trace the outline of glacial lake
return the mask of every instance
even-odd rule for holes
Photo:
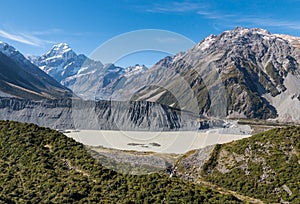
[[[138,131],[122,131],[100,130],[77,130],[79,131],[70,130],[64,134],[86,145],[95,146],[102,146],[107,148],[111,148],[124,150],[147,151],[166,153],[172,153],[181,154],[194,149],[198,149],[209,145],[226,143],[234,140],[238,140],[252,136],[246,133],[240,134],[226,134],[214,129],[207,131],[175,131],[171,132],[167,131],[160,132]]]

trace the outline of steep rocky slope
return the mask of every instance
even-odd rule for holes
[[[0,42],[0,96],[9,96],[13,97],[29,99],[55,98],[72,97],[72,91],[64,87],[48,75],[46,74],[24,57],[21,53],[11,46],[5,43]]]
[[[258,118],[275,118],[279,116],[279,120],[300,122],[299,113],[300,102],[297,98],[300,94],[299,84],[300,80],[300,70],[299,66],[300,60],[299,38],[283,35],[274,35],[263,29],[236,28],[230,31],[226,31],[217,36],[212,35],[206,38],[185,53],[180,53],[173,57],[167,57],[159,62],[144,74],[134,78],[130,78],[120,87],[114,91],[112,98],[116,100],[144,100],[156,102],[210,116],[218,116]],[[283,107],[289,103],[296,112]],[[287,100],[279,100],[283,98]]]
[[[197,121],[196,116],[187,112],[181,111],[167,107],[167,106],[149,102],[130,102],[94,101],[73,100],[69,99],[53,100],[44,100],[40,101],[24,100],[8,98],[0,98],[0,119],[5,120],[14,120],[22,122],[34,123],[39,125],[56,129],[97,129],[120,130],[186,130],[184,129],[196,130],[202,126]]]

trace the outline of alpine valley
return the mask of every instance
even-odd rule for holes
[[[150,68],[138,64],[127,67],[120,67],[113,64],[104,64],[81,54],[77,54],[66,42],[55,45],[47,52],[39,56],[25,56],[7,43],[0,42],[0,203],[296,203],[300,203],[300,148],[299,144],[300,132],[300,38],[281,34],[273,34],[262,28],[238,28],[207,37],[188,50],[162,59]],[[94,134],[104,139],[103,143],[91,146],[89,139],[96,141]],[[112,144],[120,144],[125,141],[122,146],[108,146]],[[182,149],[176,152],[177,147]]]

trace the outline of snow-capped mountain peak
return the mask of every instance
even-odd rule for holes
[[[53,46],[47,53],[43,55],[44,58],[57,57],[61,57],[67,55],[70,57],[74,57],[75,53],[70,47],[67,43],[60,43],[58,44]]]
[[[233,39],[236,38],[247,38],[247,37],[255,35],[263,37],[274,37],[270,32],[264,29],[258,28],[248,28],[238,27],[232,30],[229,30],[222,33],[222,37],[225,38]]]
[[[66,43],[61,43],[54,45],[51,50],[56,50],[54,51],[62,52],[69,51],[71,49],[69,45]]]
[[[48,74],[55,78],[58,82],[59,81],[63,79],[76,73],[80,69],[83,62],[85,61],[86,57],[80,56],[82,55],[77,55],[70,47],[67,43],[60,43],[56,45],[55,45],[46,53],[39,57],[32,56],[28,56],[29,59],[35,64]]]
[[[99,99],[109,99],[111,89],[117,88],[117,84],[125,81],[130,77],[141,74],[147,70],[146,66],[142,65],[136,65],[125,68],[116,66],[113,64],[107,64],[103,65],[100,61],[95,61],[83,55],[74,55],[73,57],[69,58],[67,53],[73,52],[72,50],[68,51],[70,47],[66,44],[62,43],[55,46],[48,52],[40,57],[30,57],[30,59],[44,71],[63,85],[73,90],[77,95],[86,99],[95,99],[95,95]]]

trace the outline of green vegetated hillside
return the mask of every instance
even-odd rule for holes
[[[211,156],[203,167],[202,177],[206,180],[221,187],[235,191],[238,193],[262,200],[267,203],[280,203],[285,202],[296,203],[300,203],[300,127],[288,127],[286,128],[279,128],[255,135],[249,138],[221,145],[217,145],[211,154]]]
[[[137,176],[119,174],[100,165],[88,153],[82,144],[78,143],[58,132],[47,128],[43,128],[32,124],[27,124],[5,121],[0,121],[0,203],[198,203],[202,202],[207,203],[240,203],[240,201],[231,195],[224,195],[210,189],[161,174],[153,174]],[[288,185],[294,193],[295,187]],[[290,160],[294,160],[293,156]]]

